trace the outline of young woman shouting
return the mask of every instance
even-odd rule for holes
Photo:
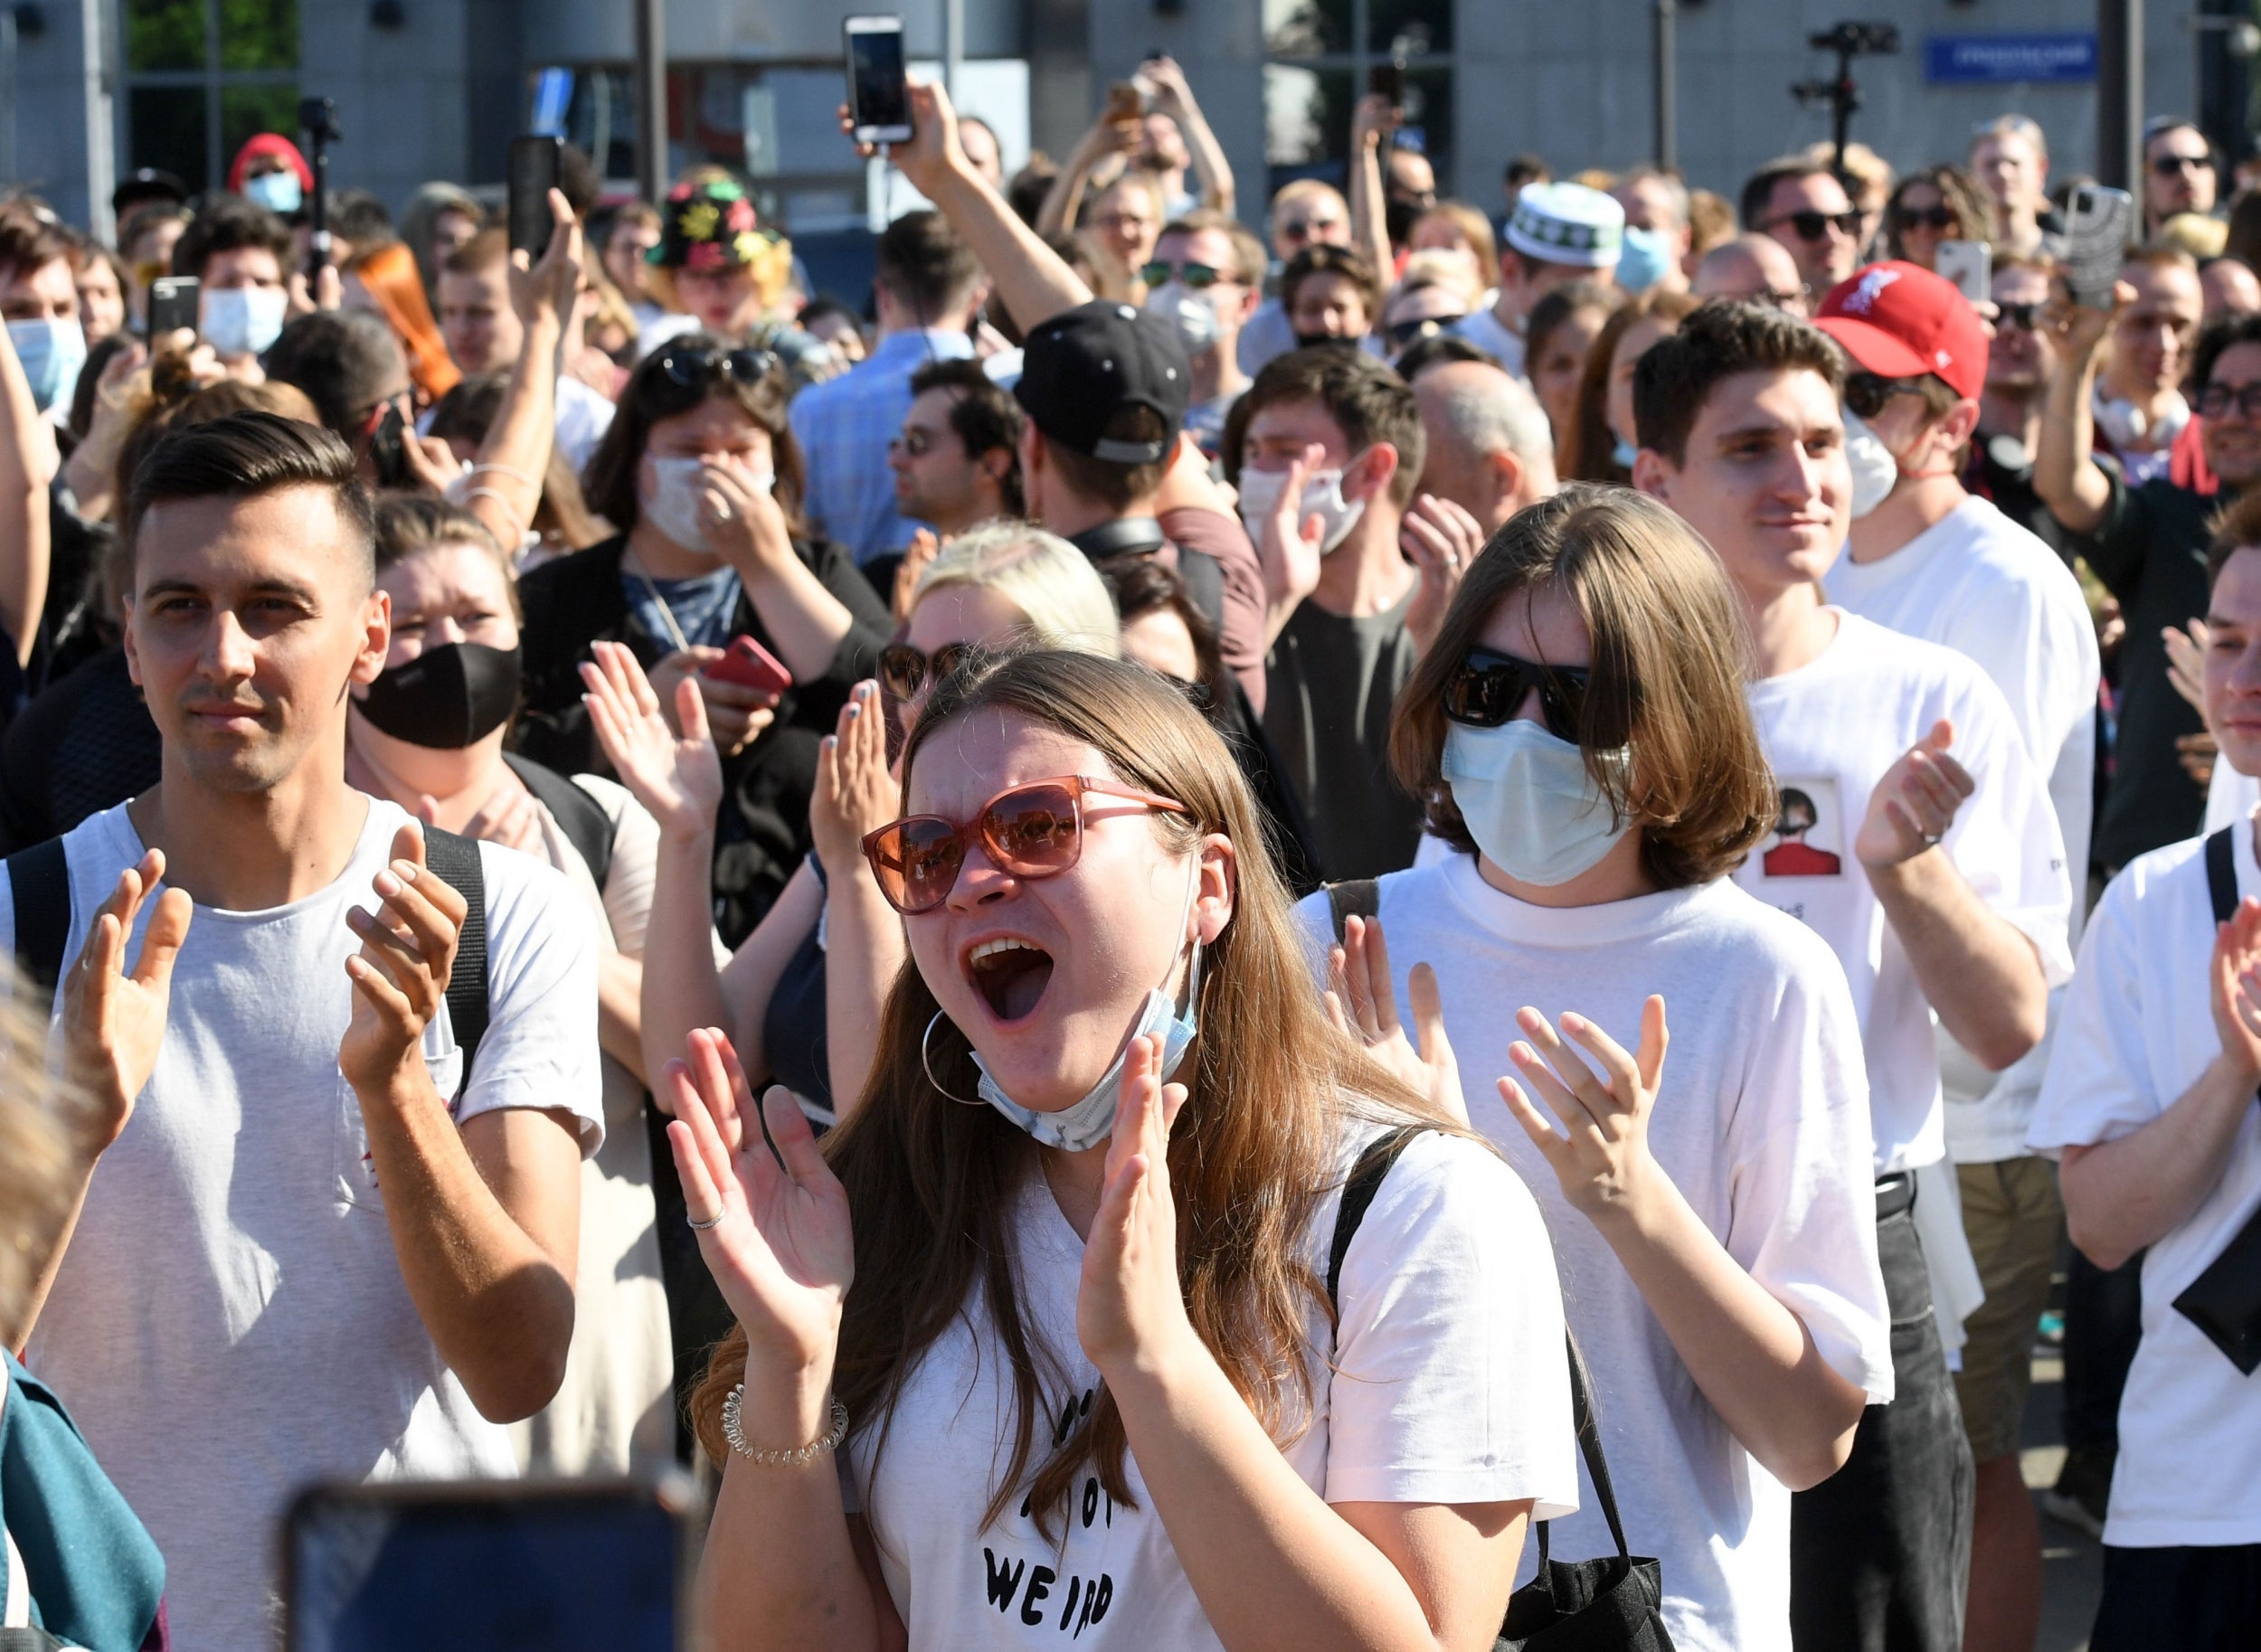
[[[952,675],[930,697],[903,753],[906,816],[866,840],[874,873],[903,917],[911,960],[890,996],[870,1090],[820,1151],[784,1091],[772,1090],[758,1120],[725,1043],[704,1031],[669,1072],[678,1119],[668,1129],[705,1255],[739,1322],[702,1393],[702,1432],[724,1469],[705,1561],[706,1606],[716,1647],[875,1652],[880,1647],[1360,1648],[1476,1652],[1497,1636],[1526,1525],[1575,1500],[1566,1368],[1552,1260],[1532,1198],[1493,1154],[1447,1125],[1327,1023],[1303,971],[1287,901],[1231,754],[1177,690],[1140,667],[1081,654],[1032,653]],[[1341,1183],[1366,1147],[1405,1123],[1426,1124],[1389,1170],[1342,1260],[1332,1315],[1325,1284]]]

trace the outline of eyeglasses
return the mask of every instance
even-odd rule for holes
[[[1575,741],[1592,674],[1588,667],[1546,666],[1485,647],[1471,648],[1443,687],[1442,706],[1448,719],[1475,728],[1498,728],[1510,721],[1529,691],[1537,690],[1544,727],[1559,739]]]
[[[1149,287],[1157,287],[1176,279],[1196,290],[1205,289],[1228,278],[1215,268],[1202,263],[1187,261],[1178,265],[1158,259],[1145,263],[1140,269],[1140,277]]]
[[[1950,231],[1959,226],[1959,216],[1945,204],[1936,204],[1926,208],[1902,207],[1895,209],[1896,222],[1903,230],[1922,227],[1939,231]]]
[[[913,458],[923,457],[932,449],[935,438],[929,430],[913,427],[906,427],[902,433],[889,440],[888,448],[891,453],[898,450]]]
[[[1464,317],[1462,314],[1414,318],[1388,325],[1382,330],[1394,345],[1403,348],[1423,338],[1449,331]]]
[[[897,700],[912,700],[931,681],[938,683],[951,675],[976,651],[978,645],[966,642],[944,643],[929,655],[906,643],[891,644],[881,652],[878,671],[885,685]]]
[[[2212,170],[2213,164],[2209,156],[2202,155],[2197,156],[2167,154],[2153,157],[2150,163],[2152,171],[2162,177],[2176,177],[2186,170],[2196,171]]]
[[[2047,307],[2038,301],[2019,303],[2001,303],[1997,305],[1997,330],[2005,326],[2014,326],[2029,332],[2038,332],[2039,320]]]
[[[1881,414],[1886,405],[1893,397],[1903,394],[1922,394],[1921,381],[1917,379],[1896,379],[1868,373],[1854,373],[1847,377],[1843,394],[1844,405],[1865,420],[1872,420]]]
[[[2238,386],[2209,382],[2200,392],[2195,404],[2201,418],[2218,420],[2227,416],[2234,406],[2240,417],[2246,420],[2261,420],[2261,380]]]
[[[769,351],[741,348],[724,349],[709,346],[703,348],[663,349],[657,369],[671,384],[685,390],[698,390],[724,378],[748,388],[761,382],[779,363],[779,358]]]
[[[1857,210],[1832,214],[1812,210],[1804,210],[1777,215],[1762,223],[1761,229],[1770,229],[1787,223],[1800,239],[1809,241],[1821,241],[1832,229],[1849,239],[1857,238],[1860,231],[1861,215]]]
[[[954,822],[937,816],[908,816],[864,836],[860,845],[886,901],[906,917],[931,911],[946,902],[960,873],[969,847],[977,838],[993,865],[1018,878],[1037,880],[1066,872],[1079,860],[1085,829],[1085,798],[1093,794],[1120,798],[1150,810],[1189,814],[1182,802],[1089,776],[1070,776],[1024,783],[998,794],[969,822]]]

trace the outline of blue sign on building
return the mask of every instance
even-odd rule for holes
[[[1925,79],[1931,84],[1986,84],[2092,81],[2096,75],[2097,41],[2095,32],[2077,32],[1963,35],[1926,35],[1925,42]]]

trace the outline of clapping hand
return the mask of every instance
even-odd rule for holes
[[[1414,965],[1408,982],[1409,1002],[1420,1042],[1417,1051],[1398,1017],[1386,940],[1379,919],[1346,918],[1343,942],[1329,949],[1329,987],[1324,998],[1334,1025],[1364,1045],[1369,1054],[1408,1086],[1427,1097],[1442,1114],[1466,1127],[1469,1118],[1453,1051],[1444,1030],[1438,979],[1431,965]]]
[[[2211,1013],[2225,1059],[2249,1080],[2261,1076],[2261,901],[2249,897],[2242,900],[2228,921],[2218,925],[2209,968]]]
[[[1324,449],[1314,444],[1306,448],[1304,455],[1291,462],[1277,505],[1262,524],[1258,550],[1268,603],[1277,626],[1319,583],[1322,561],[1323,519],[1316,514],[1302,514],[1301,496],[1308,478],[1324,464]]]
[[[98,1153],[118,1139],[155,1067],[166,1029],[172,973],[194,914],[191,898],[180,889],[168,889],[159,897],[132,968],[124,968],[126,943],[144,902],[164,875],[166,862],[162,852],[151,849],[136,867],[123,871],[109,900],[99,909],[77,961],[64,982],[65,1063],[70,1078],[94,1098],[98,1109],[90,1146]]]
[[[1608,1076],[1605,1084],[1535,1008],[1519,1010],[1517,1022],[1530,1041],[1512,1043],[1509,1057],[1568,1132],[1559,1135],[1516,1080],[1501,1076],[1497,1086],[1504,1103],[1555,1171],[1567,1201],[1598,1224],[1630,1214],[1661,1174],[1648,1148],[1647,1128],[1656,1100],[1669,1040],[1664,999],[1651,995],[1644,1004],[1639,1053],[1631,1056],[1599,1027],[1583,1016],[1566,1013],[1559,1018],[1560,1032],[1589,1053]]]
[[[1194,1338],[1178,1275],[1175,1211],[1168,1160],[1169,1133],[1188,1093],[1185,1086],[1160,1081],[1162,1036],[1152,1034],[1132,1040],[1127,1052],[1112,1135],[1106,1152],[1101,1203],[1085,1241],[1076,1318],[1080,1345],[1104,1377],[1116,1381],[1132,1363]]]
[[[1853,846],[1858,859],[1873,873],[1905,863],[1937,846],[1953,824],[1960,805],[1975,792],[1975,782],[1966,769],[1948,753],[1954,734],[1951,722],[1943,718],[1890,769],[1874,788]]]
[[[587,691],[582,697],[601,745],[618,775],[670,836],[681,840],[712,829],[724,790],[720,755],[708,730],[701,686],[688,672],[676,678],[674,690],[680,737],[661,715],[660,702],[631,651],[622,644],[601,641],[591,644],[596,659],[579,667]]]
[[[839,714],[836,731],[821,745],[809,815],[813,843],[827,878],[834,887],[866,872],[860,850],[864,836],[895,818],[901,790],[888,766],[885,718],[875,681],[857,684]]]
[[[442,1007],[467,906],[465,897],[427,866],[425,841],[421,822],[402,825],[393,842],[391,861],[372,881],[381,906],[375,914],[353,907],[346,913],[347,927],[363,941],[360,950],[345,965],[355,989],[352,1015],[339,1052],[339,1068],[359,1095],[383,1094],[411,1062],[421,1062],[422,1035]]]
[[[1469,567],[1483,549],[1486,538],[1481,525],[1471,513],[1452,501],[1424,493],[1418,496],[1401,521],[1400,548],[1420,572],[1420,586],[1405,616],[1405,628],[1423,653],[1432,643]]]

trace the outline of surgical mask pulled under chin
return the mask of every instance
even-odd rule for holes
[[[1892,492],[1899,477],[1899,461],[1878,435],[1851,409],[1843,410],[1846,453],[1851,473],[1850,515],[1858,520],[1877,509]]]
[[[1175,279],[1155,288],[1147,297],[1144,309],[1173,326],[1189,356],[1200,354],[1216,344],[1218,326],[1216,309],[1205,297]]]
[[[979,1073],[978,1096],[1042,1144],[1075,1153],[1101,1145],[1111,1138],[1120,1100],[1121,1083],[1130,1042],[1159,1033],[1165,1037],[1159,1077],[1166,1081],[1174,1076],[1198,1029],[1198,1007],[1201,970],[1201,942],[1196,938],[1188,968],[1183,1015],[1179,1014],[1170,996],[1159,987],[1149,991],[1138,1024],[1105,1073],[1083,1098],[1064,1109],[1040,1112],[1014,1102],[993,1079],[978,1053],[971,1056]],[[1189,917],[1200,874],[1197,863],[1186,908]]]
[[[1567,883],[1596,865],[1632,828],[1631,819],[1620,817],[1588,771],[1581,748],[1553,734],[1538,722],[1518,719],[1490,730],[1452,722],[1448,728],[1440,769],[1464,823],[1484,855],[1516,882],[1547,888]],[[1621,765],[1629,760],[1622,750],[1611,760]]]
[[[671,541],[689,550],[713,552],[700,518],[702,476],[709,467],[699,457],[667,458],[648,456],[646,461],[652,472],[653,486],[639,502],[641,514]],[[769,496],[775,483],[772,470],[748,471],[742,469],[737,474],[757,492]]]
[[[22,366],[37,410],[43,412],[60,406],[68,408],[88,354],[82,326],[77,319],[41,317],[5,323],[8,336]]]
[[[203,338],[220,355],[232,357],[263,354],[278,339],[288,316],[289,294],[280,288],[253,287],[204,290],[198,327]]]
[[[1301,491],[1297,515],[1298,531],[1303,521],[1315,514],[1321,519],[1320,551],[1323,556],[1340,546],[1363,514],[1365,500],[1345,500],[1341,491],[1343,470],[1337,468],[1309,474]],[[1251,539],[1261,546],[1264,524],[1277,509],[1287,482],[1286,471],[1262,471],[1244,467],[1239,479],[1239,511]]]

